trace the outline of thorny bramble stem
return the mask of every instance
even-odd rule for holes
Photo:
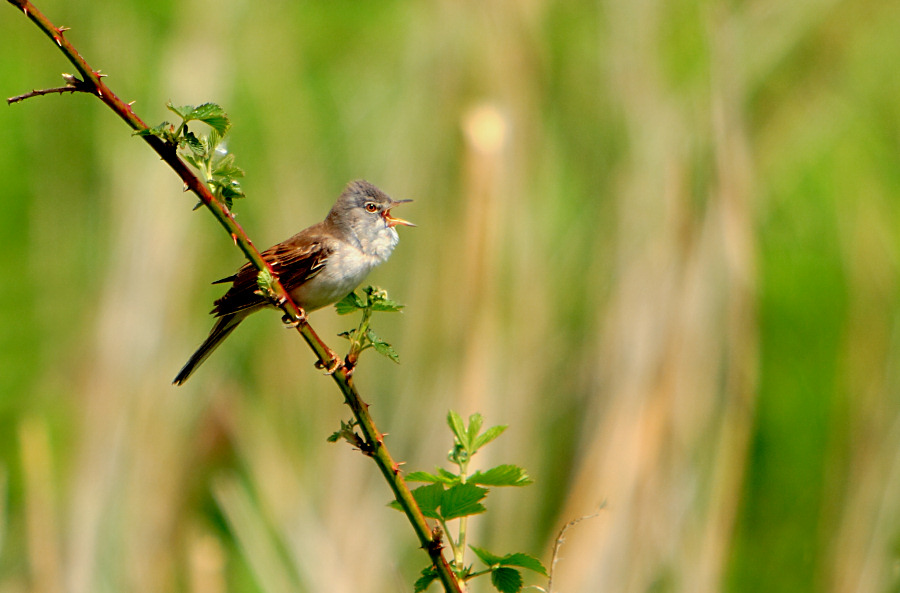
[[[382,434],[377,430],[365,404],[354,386],[349,372],[339,358],[335,364],[332,352],[306,321],[306,316],[291,299],[268,262],[263,259],[226,205],[218,201],[208,188],[179,156],[175,147],[152,135],[142,135],[143,140],[176,172],[186,185],[212,213],[258,270],[270,273],[273,279],[272,286],[278,305],[288,318],[297,322],[297,330],[314,352],[320,364],[334,368],[331,376],[340,389],[361,430],[363,438],[376,463],[413,527],[422,547],[428,552],[446,592],[462,593],[461,587],[443,554],[441,541],[435,539],[399,470],[384,444]],[[75,91],[93,93],[136,132],[149,128],[133,111],[130,103],[125,103],[109,89],[103,81],[103,75],[89,65],[64,35],[66,28],[56,26],[27,0],[8,0],[53,40],[81,76]],[[20,96],[19,100],[48,93],[39,90]],[[62,89],[52,89],[47,92],[68,92],[68,86]]]

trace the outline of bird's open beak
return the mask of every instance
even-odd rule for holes
[[[399,225],[412,226],[416,226],[415,224],[400,218],[391,217],[390,210],[399,204],[412,202],[411,198],[404,200],[392,201],[391,206],[383,211],[382,215],[389,227],[393,227]]]

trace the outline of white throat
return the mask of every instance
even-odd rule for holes
[[[399,236],[395,228],[386,226],[375,229],[367,229],[371,232],[359,232],[355,233],[360,248],[366,255],[376,259],[378,263],[383,263],[388,259],[399,241]]]

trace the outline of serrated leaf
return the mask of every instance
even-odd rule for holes
[[[245,198],[245,195],[238,181],[231,180],[221,186],[221,194],[229,208],[231,208],[233,199]]]
[[[204,155],[206,151],[206,147],[203,141],[190,131],[186,131],[180,141],[189,148],[193,154],[200,156]]]
[[[371,310],[379,312],[397,312],[402,311],[405,305],[396,302],[391,300],[380,300],[382,301],[377,301],[371,304]]]
[[[438,572],[432,567],[421,570],[421,575],[419,579],[417,579],[414,585],[414,593],[419,593],[426,590],[430,584],[438,578]]]
[[[462,446],[464,449],[469,450],[469,444],[467,434],[461,416],[452,409],[448,413],[447,422],[457,440]]]
[[[136,131],[133,135],[144,136],[156,136],[168,143],[172,143],[175,141],[173,133],[174,129],[171,123],[166,120],[157,126]]]
[[[514,554],[509,554],[500,559],[499,565],[504,566],[516,566],[528,569],[538,573],[544,576],[548,576],[547,570],[537,558],[528,554],[522,553],[512,553]]]
[[[182,120],[187,121],[190,119],[189,117],[191,113],[195,109],[193,105],[175,106],[170,100],[166,104],[166,108],[179,116]]]
[[[197,169],[201,169],[198,163],[194,157],[188,154],[184,154],[183,157],[190,165]]]
[[[259,271],[256,279],[258,288],[260,288],[265,294],[269,294],[273,292],[274,277],[268,268]]]
[[[394,312],[402,310],[403,305],[390,299],[386,290],[377,287],[369,286],[363,290],[367,294],[368,304],[372,311],[387,312]]]
[[[356,421],[351,419],[348,423],[341,420],[340,425],[340,430],[333,433],[327,439],[327,441],[332,443],[336,442],[342,438],[353,446],[355,447],[359,447],[361,443],[361,439],[355,431]]]
[[[470,545],[469,546],[482,562],[489,567],[499,566],[502,557],[496,555],[485,549]]]
[[[211,153],[216,150],[221,143],[224,137],[224,135],[215,129],[211,129],[206,139],[208,149],[207,153]]]
[[[509,464],[504,464],[485,471],[486,472],[477,471],[468,478],[467,482],[490,486],[524,486],[533,483],[527,473],[523,468]]]
[[[438,519],[442,517],[438,510],[441,505],[444,492],[444,488],[442,484],[438,483],[424,486],[412,490],[412,494],[424,515],[429,518]]]
[[[406,477],[407,481],[419,482],[440,483],[447,485],[451,485],[459,483],[459,477],[438,467],[437,470],[437,474],[434,474],[422,471],[417,471],[409,473]]]
[[[532,570],[547,577],[547,571],[541,562],[533,556],[523,553],[514,553],[503,556],[499,556],[485,549],[470,545],[469,547],[478,557],[483,563],[492,569],[504,566],[516,566]]]
[[[335,304],[336,312],[340,315],[344,315],[352,313],[365,307],[365,304],[356,292],[352,292]]]
[[[443,483],[443,479],[436,475],[423,471],[416,471],[409,473],[406,477],[406,481],[411,482],[423,482],[436,483],[440,482]]]
[[[366,333],[366,336],[374,349],[379,353],[387,357],[399,365],[400,362],[399,355],[390,344],[380,338],[369,328]]]
[[[472,448],[473,453],[488,443],[494,440],[504,432],[508,426],[506,425],[498,425],[490,428],[482,434],[478,436]]]
[[[230,127],[230,121],[225,112],[220,106],[214,103],[206,103],[191,110],[185,121],[197,120],[204,122],[215,130],[224,135]]]
[[[522,589],[523,583],[523,579],[521,574],[518,570],[506,567],[501,567],[491,571],[491,581],[495,588],[503,593],[516,593]]]
[[[208,184],[214,194],[224,200],[230,209],[233,200],[245,197],[239,183],[234,181],[227,181],[215,180]]]
[[[475,413],[469,416],[469,422],[467,430],[468,441],[471,444],[477,443],[477,437],[483,424],[483,416],[479,413]]]
[[[473,484],[457,484],[444,491],[441,498],[440,510],[441,514],[445,520],[482,513],[486,511],[485,507],[479,502],[487,495],[488,491]]]
[[[233,154],[226,154],[216,159],[213,164],[212,175],[218,177],[244,177],[244,171],[235,165],[235,158]]]

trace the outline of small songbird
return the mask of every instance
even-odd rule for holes
[[[281,283],[296,305],[309,312],[337,302],[351,292],[361,283],[372,268],[386,261],[399,241],[396,225],[415,226],[408,221],[390,216],[391,208],[411,200],[394,200],[366,180],[359,180],[349,183],[324,220],[263,252],[262,257],[271,264]],[[258,292],[257,269],[248,262],[233,275],[213,283],[231,282],[232,286],[214,305],[212,312],[218,319],[207,338],[175,377],[173,384],[182,385],[196,369],[247,316],[273,304]]]

